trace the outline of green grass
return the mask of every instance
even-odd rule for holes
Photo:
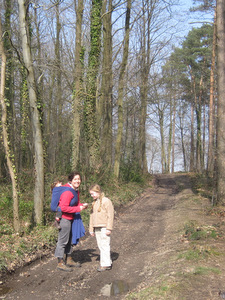
[[[178,259],[184,259],[190,261],[205,259],[209,257],[210,256],[220,256],[221,254],[216,249],[206,246],[193,245],[193,248],[188,250],[184,251],[178,255]]]
[[[212,226],[198,225],[197,221],[192,221],[194,220],[187,222],[184,226],[184,235],[187,239],[191,241],[198,240],[205,240],[209,238],[217,239],[215,238],[217,238],[219,234],[218,230],[219,229],[214,226]]]
[[[221,275],[221,270],[217,269],[219,268],[205,267],[196,267],[193,274],[196,275],[207,275],[211,273],[219,275],[220,273]]]
[[[170,300],[180,300],[185,299],[180,296],[180,289],[179,284],[178,284],[174,282],[162,281],[160,284],[153,286],[148,287],[141,290],[140,291],[131,293],[127,295],[125,299],[128,300],[153,300],[157,299],[157,300],[161,299]]]

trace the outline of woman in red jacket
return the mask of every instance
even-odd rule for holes
[[[88,204],[86,203],[80,203],[79,198],[79,194],[78,189],[81,183],[81,178],[80,173],[76,172],[72,172],[68,177],[69,182],[65,185],[72,188],[77,191],[77,194],[74,198],[74,194],[70,191],[63,192],[60,198],[59,205],[61,209],[62,213],[62,218],[60,224],[61,229],[59,230],[57,246],[56,245],[55,255],[58,259],[57,269],[69,272],[73,270],[69,267],[78,266],[78,264],[74,262],[71,256],[72,250],[72,246],[71,242],[72,236],[72,223],[74,219],[75,214],[87,208]],[[63,260],[64,254],[66,255],[66,261]],[[76,198],[78,199],[73,199]]]

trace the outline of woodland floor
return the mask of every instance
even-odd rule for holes
[[[17,271],[12,275],[1,279],[0,292],[0,299],[19,299],[23,300],[50,299],[82,300],[107,299],[154,299],[203,300],[225,299],[225,222],[224,214],[214,214],[208,199],[195,195],[191,188],[190,177],[185,174],[175,174],[171,175],[156,175],[154,185],[150,187],[137,199],[123,209],[116,213],[114,230],[112,234],[111,245],[113,264],[112,270],[100,273],[96,271],[99,264],[99,255],[95,238],[88,235],[74,249],[73,256],[75,260],[82,263],[82,268],[75,268],[70,274],[56,269],[57,262],[52,253],[49,257],[37,261]],[[196,226],[196,232],[216,233],[214,237],[199,238],[191,242],[184,233],[188,223]]]

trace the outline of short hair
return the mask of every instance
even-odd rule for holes
[[[76,175],[79,175],[81,180],[81,176],[79,172],[75,171],[74,171],[72,172],[68,175],[68,180],[71,182]]]
[[[62,184],[62,181],[61,180],[58,180],[54,181],[51,185],[51,190],[52,192],[53,188],[57,186],[57,184]]]

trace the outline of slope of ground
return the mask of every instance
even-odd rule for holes
[[[115,223],[111,244],[113,266],[112,270],[100,273],[96,271],[99,263],[99,254],[96,244],[95,238],[88,236],[74,249],[73,255],[74,259],[82,263],[82,267],[75,269],[70,273],[56,270],[57,262],[53,255],[30,265],[17,272],[12,276],[5,278],[0,286],[0,298],[29,300],[44,299],[84,299],[88,300],[97,299],[171,299],[197,300],[202,299],[206,300],[225,299],[225,258],[224,253],[225,247],[223,218],[207,213],[209,205],[208,200],[195,195],[192,191],[188,175],[182,174],[160,175],[156,177],[154,186],[147,189],[139,198],[134,200],[131,204],[116,214]]]

